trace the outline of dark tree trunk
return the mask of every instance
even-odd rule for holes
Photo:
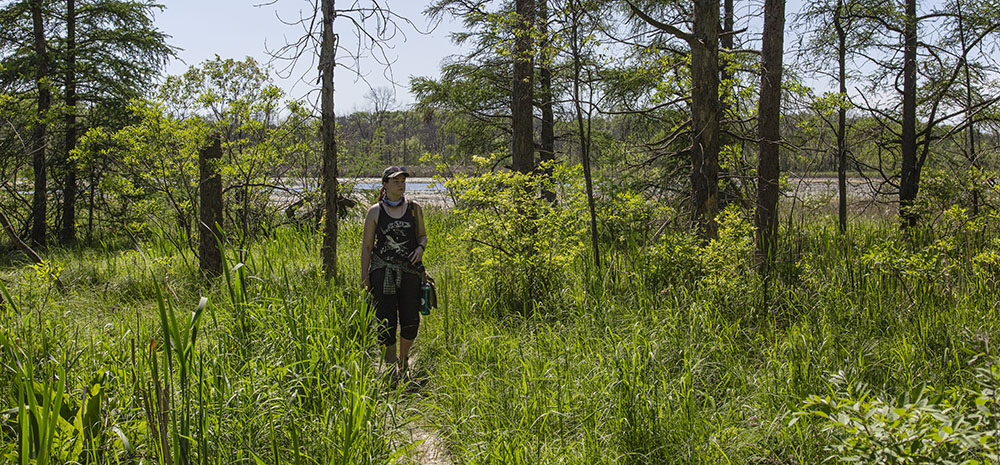
[[[758,116],[759,145],[757,195],[755,218],[756,236],[756,261],[759,272],[768,274],[773,266],[778,234],[777,228],[778,222],[779,175],[780,171],[779,163],[780,131],[779,123],[781,103],[783,36],[785,17],[785,0],[764,0],[764,26],[762,46],[762,72]]]
[[[539,159],[541,163],[554,161],[555,157],[554,115],[553,108],[552,75],[552,64],[553,56],[551,40],[548,34],[548,9],[547,0],[538,0],[538,14],[539,34],[541,38],[540,49],[541,62],[539,66],[541,121],[539,149]],[[542,193],[548,201],[555,201],[555,192],[546,191]],[[551,167],[546,167],[543,171],[544,175],[551,176],[552,171]]]
[[[968,135],[968,147],[966,151],[966,157],[974,173],[979,171],[979,163],[976,148],[975,126],[974,122],[973,91],[971,83],[971,78],[968,61],[968,48],[966,32],[963,21],[964,13],[961,1],[959,0],[956,5],[961,46],[963,51],[962,62],[964,68],[965,88],[966,93],[965,98],[967,127]],[[979,215],[980,203],[980,192],[977,183],[974,181],[971,188],[971,213],[974,217]]]
[[[65,177],[63,191],[63,204],[62,227],[59,234],[60,244],[68,245],[76,242],[76,217],[77,181],[77,171],[75,163],[71,159],[71,153],[77,142],[77,118],[76,113],[77,105],[75,64],[76,60],[76,17],[75,0],[67,0],[66,26],[67,30],[65,64],[66,68],[65,83],[65,122],[66,128],[64,150]]]
[[[719,64],[718,57],[720,4],[718,0],[695,0],[694,5],[693,30],[694,40],[691,41],[692,113],[691,182],[692,186],[693,216],[701,237],[705,239],[716,238],[717,226],[714,219],[718,208],[718,155],[720,146],[719,137]]]
[[[571,33],[571,50],[573,62],[573,89],[574,105],[580,142],[581,156],[584,172],[586,192],[590,217],[591,235],[593,255],[596,268],[600,269],[601,263],[595,204],[594,200],[590,156],[591,149],[590,116],[589,111],[586,116],[586,124],[581,98],[581,72],[582,68],[581,39],[579,35],[579,28],[582,14],[581,7],[577,0],[570,0],[572,18]]]
[[[899,189],[900,215],[903,228],[913,227],[917,224],[918,214],[914,209],[919,187],[919,168],[917,164],[916,125],[916,102],[917,80],[916,66],[917,44],[917,33],[916,0],[906,0],[905,6],[903,86],[902,119],[901,126],[901,176]]]
[[[223,265],[221,246],[223,239],[223,195],[222,180],[219,171],[219,164],[222,157],[221,138],[217,135],[212,137],[210,145],[202,148],[199,153],[199,164],[200,176],[199,191],[200,201],[199,248],[200,268],[202,272],[211,277],[218,276],[223,272]]]
[[[336,54],[337,37],[334,32],[335,0],[322,0],[323,29],[320,55],[320,64],[322,88],[321,93],[321,135],[323,143],[323,182],[325,213],[323,241],[321,250],[322,264],[326,278],[335,281],[337,277],[337,260],[338,210],[337,199],[338,193],[336,139],[335,127],[336,121],[334,105],[334,73]]]
[[[719,67],[721,88],[719,92],[720,130],[719,141],[720,147],[728,147],[739,142],[733,135],[720,129],[726,120],[731,120],[738,111],[733,108],[732,85],[733,74],[730,70],[733,62],[730,56],[722,57],[720,49]],[[721,48],[727,51],[734,49],[735,38],[734,23],[734,0],[724,0],[723,5],[722,31],[720,37]],[[739,192],[731,189],[720,192],[719,203],[723,205],[729,202],[739,199]],[[720,167],[718,177],[723,180],[727,180],[727,186],[732,173],[726,168]],[[738,176],[740,171],[738,167],[734,167]],[[729,82],[728,86],[723,84]]]
[[[33,24],[34,46],[36,57],[36,83],[38,91],[37,112],[37,119],[32,135],[34,186],[32,216],[32,225],[30,239],[33,244],[40,247],[45,247],[47,234],[46,211],[47,192],[46,161],[47,116],[51,103],[50,91],[45,81],[48,77],[48,59],[41,0],[35,0],[30,3]]]
[[[522,173],[530,173],[534,168],[533,105],[533,42],[534,0],[516,0],[516,17],[514,29],[515,37],[512,90],[512,168]]]
[[[837,141],[838,200],[838,229],[841,234],[845,233],[847,228],[847,190],[846,175],[847,165],[846,132],[846,109],[841,102],[838,112]],[[839,91],[842,99],[847,96],[846,79],[846,32],[842,22],[844,12],[843,0],[838,0],[834,14],[834,24],[837,35],[838,45],[838,75]]]
[[[723,10],[723,33],[720,38],[720,42],[723,49],[731,51],[734,47],[734,4],[733,0],[725,0]],[[728,58],[720,61],[720,68],[721,80],[725,81],[732,79],[732,74],[728,69],[732,61]],[[728,105],[726,101],[727,94],[721,94],[720,99],[720,103],[724,111],[728,109]]]

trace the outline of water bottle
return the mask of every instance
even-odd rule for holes
[[[430,298],[432,289],[430,284],[424,281],[421,286],[420,299],[420,306],[419,311],[421,315],[429,315],[431,306]],[[425,268],[421,261],[415,265],[416,270],[423,275],[425,272]]]
[[[429,315],[431,306],[430,307],[431,293],[432,288],[430,284],[424,283],[421,287],[421,300],[420,315]]]

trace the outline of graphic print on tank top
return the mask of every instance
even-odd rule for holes
[[[397,219],[390,216],[381,204],[377,228],[375,252],[384,260],[391,263],[404,264],[409,262],[409,256],[416,247],[416,222],[412,210],[412,204],[408,203],[407,208],[403,216]]]

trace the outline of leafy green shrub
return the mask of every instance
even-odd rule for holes
[[[661,289],[693,282],[704,276],[705,269],[699,239],[693,234],[686,232],[671,232],[662,235],[646,248],[644,253],[646,278],[645,283],[654,289]]]
[[[996,201],[1000,196],[1000,189],[990,180],[997,179],[998,175],[996,171],[985,170],[975,167],[970,167],[964,170],[948,171],[941,169],[933,169],[924,174],[921,181],[921,187],[917,207],[919,213],[926,215],[936,215],[953,207],[969,208],[974,205],[980,208],[990,209],[990,205],[996,205]]]
[[[998,436],[1000,429],[1000,405],[998,399],[997,387],[1000,382],[1000,365],[977,370],[978,389],[955,387],[940,389],[930,386],[920,389],[914,396],[906,395],[892,402],[872,396],[862,387],[849,385],[841,375],[833,378],[835,393],[822,397],[814,395],[807,399],[803,410],[793,418],[792,424],[804,416],[819,417],[826,424],[825,428],[837,441],[827,449],[834,454],[829,458],[845,462],[877,464],[966,464],[995,463],[1000,460]]]
[[[622,190],[608,182],[598,187],[600,193],[595,200],[599,226],[601,245],[616,251],[627,252],[646,245],[660,232],[666,218],[675,216],[675,209],[631,190]]]
[[[445,183],[457,196],[458,202],[455,212],[466,225],[456,231],[452,239],[461,242],[467,255],[463,266],[474,287],[482,290],[501,312],[530,313],[537,303],[550,301],[564,283],[566,272],[580,256],[585,247],[587,217],[580,213],[585,211],[580,169],[554,165],[552,178],[514,172],[490,172],[477,177],[458,177]],[[557,193],[557,202],[549,202],[540,194],[544,191]]]
[[[705,244],[691,231],[668,231],[658,236],[644,251],[646,285],[658,288],[667,288],[692,284],[700,284],[717,295],[733,294],[743,296],[750,292],[753,245],[753,227],[737,206],[729,206],[718,216],[719,228],[719,237]]]

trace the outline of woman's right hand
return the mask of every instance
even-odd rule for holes
[[[366,290],[370,290],[371,286],[368,277],[364,277],[362,280],[363,284],[363,288]]]

